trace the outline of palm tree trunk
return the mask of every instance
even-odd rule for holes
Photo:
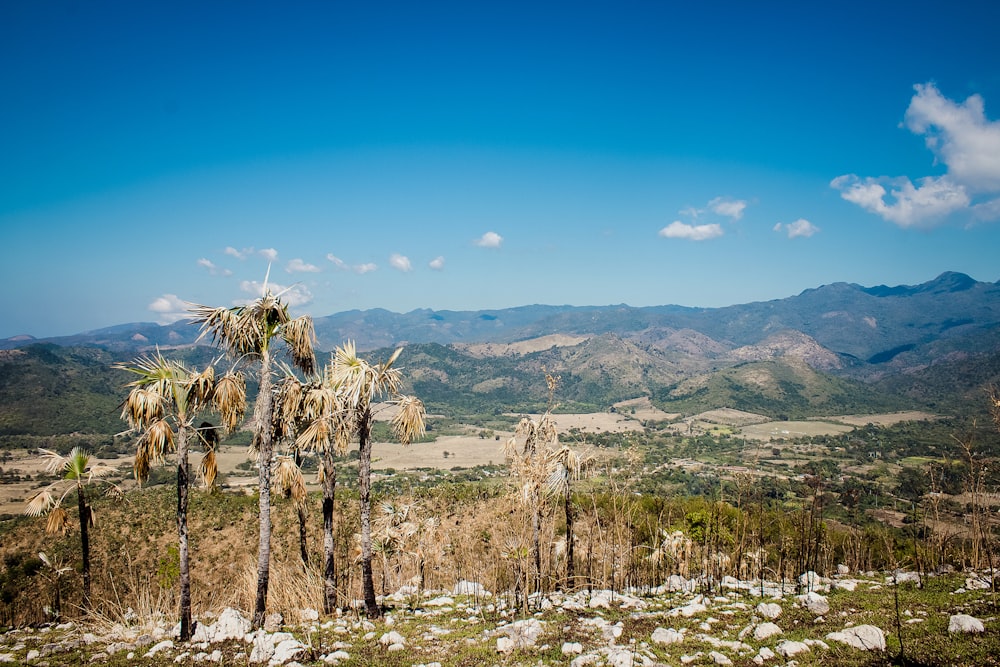
[[[181,426],[178,430],[177,437],[177,452],[178,456],[177,479],[177,510],[179,569],[180,599],[180,641],[189,641],[192,633],[188,527],[187,521],[189,481],[188,474],[188,455],[187,436],[185,427]]]
[[[374,588],[372,564],[371,517],[371,413],[370,408],[366,406],[359,421],[359,492],[361,535],[361,558],[363,586],[366,614],[370,618],[378,618],[381,614],[378,606]]]
[[[323,490],[324,570],[324,614],[332,614],[337,606],[337,596],[335,554],[335,542],[333,530],[333,517],[336,477],[332,450],[325,448],[323,454],[323,467],[324,471]]]
[[[575,576],[574,551],[574,532],[573,528],[574,516],[572,504],[572,496],[567,482],[567,486],[564,499],[564,506],[566,526],[566,552],[567,556],[566,573],[566,590],[570,591],[574,588]]]
[[[306,497],[296,502],[297,513],[299,528],[299,538],[300,554],[304,569],[308,570],[309,558],[308,554],[306,514]],[[301,453],[297,446],[294,451],[294,460],[297,468],[301,468]]]
[[[271,393],[272,378],[270,372],[270,360],[268,351],[264,350],[261,356],[261,363],[258,394],[255,405],[256,435],[258,451],[259,479],[259,536],[257,589],[253,625],[256,629],[262,627],[266,616],[266,604],[269,579],[271,523],[270,515],[271,505],[271,460],[273,453],[273,444],[271,424],[273,407]]]
[[[81,534],[82,564],[83,588],[83,608],[88,611],[91,606],[91,582],[89,529],[91,520],[90,515],[90,509],[86,501],[83,486],[78,483],[77,487]]]

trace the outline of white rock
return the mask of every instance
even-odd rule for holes
[[[911,583],[920,584],[920,575],[916,572],[907,572],[897,571],[894,576],[887,576],[884,581],[889,584],[893,583],[894,579],[896,584]]]
[[[472,582],[464,580],[460,580],[455,586],[452,593],[454,595],[465,595],[475,597],[488,597],[492,595],[487,591],[483,585],[477,582]]]
[[[607,650],[606,662],[609,667],[634,667],[635,663],[634,657],[632,651],[628,649],[612,647]]]
[[[757,657],[761,658],[761,662],[773,659],[777,656],[770,648],[765,646],[760,648],[758,652]]]
[[[801,653],[810,651],[808,645],[802,642],[786,640],[778,644],[775,650],[780,655],[787,658]]]
[[[405,645],[406,641],[404,637],[397,631],[394,630],[382,635],[379,639],[379,643],[385,646],[389,646],[393,644],[400,644]]]
[[[502,637],[498,637],[496,643],[496,650],[500,653],[506,654],[511,652],[515,649],[514,641],[508,637],[504,636]]]
[[[404,651],[406,647],[401,643],[393,643],[388,646],[387,649],[388,652],[395,652]]]
[[[838,575],[845,576],[850,574],[850,568],[845,564],[837,564],[837,571]]]
[[[855,591],[858,584],[857,580],[849,579],[847,580],[843,580],[837,581],[833,583],[833,588],[838,589],[845,590],[851,592]]]
[[[543,623],[535,618],[530,618],[512,623],[499,629],[499,632],[504,633],[511,642],[511,650],[515,649],[531,647],[535,645],[543,630]],[[501,643],[498,639],[498,651]]]
[[[758,641],[763,641],[773,636],[784,634],[783,633],[782,629],[776,624],[770,622],[766,622],[757,626],[754,632],[754,638]]]
[[[886,650],[886,642],[884,632],[878,627],[871,625],[861,625],[847,628],[842,631],[830,633],[825,637],[829,640],[836,641],[861,650],[877,650],[882,651]]]
[[[174,643],[170,640],[164,640],[154,645],[149,649],[145,655],[145,657],[150,657],[154,656],[161,651],[174,648]]]
[[[991,582],[988,580],[978,576],[971,576],[966,578],[965,583],[965,590],[985,590],[991,588]]]
[[[309,608],[299,610],[299,617],[302,622],[313,622],[319,620],[319,614],[317,610]]]
[[[286,639],[275,645],[273,653],[269,660],[268,665],[273,666],[282,665],[290,661],[294,660],[302,654],[306,647],[299,641],[293,638]]]
[[[798,604],[811,612],[818,615],[824,615],[828,613],[830,608],[826,597],[814,592],[810,592],[804,595],[797,596]]]
[[[582,655],[575,658],[570,662],[570,667],[587,667],[601,662],[601,656],[594,654],[585,654],[587,655]]]
[[[583,648],[582,644],[578,642],[565,642],[562,646],[561,651],[564,656],[578,655],[582,654]]]
[[[732,660],[725,655],[716,651],[710,651],[709,656],[713,661],[717,665],[729,666],[733,664]]]
[[[781,606],[775,603],[770,603],[760,602],[757,606],[755,610],[757,614],[764,618],[772,620],[776,619],[781,616],[782,612]]]
[[[455,602],[454,598],[447,596],[439,596],[434,598],[423,603],[425,606],[432,607],[436,607],[453,606]]]
[[[948,631],[951,633],[981,633],[986,630],[982,621],[969,615],[963,614],[957,614],[950,617]]]
[[[329,664],[333,664],[337,663],[341,661],[345,661],[350,659],[350,654],[343,650],[338,650],[329,654],[322,660]]]
[[[651,640],[655,643],[661,645],[667,645],[675,643],[680,643],[684,641],[684,635],[673,628],[666,629],[659,627],[652,632]]]

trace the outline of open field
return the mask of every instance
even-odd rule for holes
[[[749,439],[766,441],[823,435],[834,435],[851,431],[855,427],[821,421],[776,421],[744,426],[740,430],[740,434]]]
[[[909,421],[914,421],[933,420],[938,418],[937,416],[929,413],[918,411],[905,411],[899,412],[870,415],[848,415],[824,417],[817,419],[834,421],[852,426],[862,427],[870,423],[879,426],[890,426],[900,422]]]

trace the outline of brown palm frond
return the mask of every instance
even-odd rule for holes
[[[213,366],[209,365],[201,373],[190,373],[185,376],[188,377],[187,392],[187,403],[190,409],[195,410],[209,403],[212,397],[215,386],[215,370]]]
[[[149,454],[153,464],[161,464],[165,462],[165,457],[166,453],[174,451],[174,433],[167,419],[162,419],[150,425],[146,432]]]
[[[192,323],[201,326],[201,332],[198,341],[211,334],[212,342],[219,345],[235,356],[256,353],[256,349],[247,349],[246,338],[240,331],[239,318],[242,307],[229,308],[223,307],[212,307],[195,304],[189,310],[192,315]]]
[[[306,428],[301,431],[295,442],[296,446],[300,449],[308,451],[322,450],[330,446],[335,436],[332,420],[327,417],[319,417],[308,424]]]
[[[279,456],[274,473],[274,485],[282,494],[286,498],[291,498],[298,504],[303,503],[307,496],[305,482],[300,468],[296,465],[293,456]]]
[[[149,441],[148,434],[143,434],[137,443],[136,448],[136,453],[133,465],[133,470],[135,478],[140,486],[144,482],[148,479],[151,468],[151,456],[149,448]]]
[[[396,436],[402,444],[407,445],[424,434],[425,430],[425,411],[423,403],[417,398],[413,396],[399,396],[395,402],[398,410],[390,422]]]
[[[30,499],[23,513],[33,517],[41,516],[57,505],[57,501],[53,492],[52,486],[40,491]]]
[[[219,412],[224,428],[229,432],[235,431],[242,422],[246,408],[246,381],[242,373],[230,371],[217,380],[212,399],[213,407]]]
[[[71,526],[68,514],[64,508],[56,506],[50,512],[46,524],[46,532],[50,534],[54,534],[58,533],[65,534]]]
[[[128,423],[133,430],[142,430],[146,425],[162,418],[164,413],[165,397],[154,389],[143,387],[134,387],[123,403],[121,418]]]
[[[216,453],[213,447],[204,453],[199,469],[199,474],[205,487],[213,487],[217,477],[218,471]]]
[[[281,329],[281,334],[290,352],[294,363],[304,373],[311,376],[315,371],[316,363],[313,348],[315,337],[314,327],[312,319],[306,315],[286,322]]]

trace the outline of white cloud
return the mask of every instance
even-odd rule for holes
[[[801,218],[793,222],[787,224],[777,223],[772,230],[779,232],[783,230],[786,232],[789,239],[799,237],[808,238],[819,232],[820,228],[806,219]]]
[[[389,262],[392,267],[403,272],[408,272],[412,270],[412,266],[408,257],[397,253],[395,253],[390,256]]]
[[[503,237],[497,233],[492,231],[488,231],[475,241],[475,244],[480,247],[491,248],[499,248],[503,241]]]
[[[278,256],[278,251],[273,248],[266,248],[258,251],[258,254],[262,257],[266,259],[270,262],[274,262]]]
[[[201,258],[197,261],[197,265],[208,270],[210,275],[223,275],[227,276],[232,275],[232,271],[228,269],[221,269],[210,260],[206,258]]]
[[[439,256],[429,262],[429,267],[434,270],[441,270],[444,268],[445,260],[443,256]]]
[[[254,248],[246,248],[239,250],[231,246],[227,246],[224,251],[225,254],[236,258],[243,261],[246,257],[254,252]]]
[[[161,324],[169,324],[191,315],[187,312],[188,304],[180,299],[175,294],[164,294],[156,299],[148,305],[148,309],[157,314],[157,322]]]
[[[954,213],[967,212],[976,220],[1000,220],[1000,207],[996,196],[1000,191],[1000,123],[986,119],[984,100],[978,95],[973,95],[960,104],[944,97],[933,83],[914,85],[915,93],[906,111],[905,126],[913,133],[924,136],[926,146],[934,153],[936,161],[945,165],[947,173],[941,176],[928,176],[916,179],[916,185],[909,177],[888,178],[860,177],[851,173],[831,180],[831,187],[840,191],[842,198],[903,228],[935,226]]]
[[[728,217],[735,221],[741,219],[743,212],[747,206],[747,202],[743,200],[734,200],[727,197],[716,197],[708,203],[708,208],[714,213]]]
[[[374,271],[377,269],[377,265],[373,263],[366,263],[353,265],[349,265],[341,259],[329,252],[326,256],[327,260],[334,264],[337,269],[343,271],[351,271],[360,275]]]
[[[700,241],[712,239],[723,235],[722,227],[718,224],[690,225],[679,221],[675,221],[658,232],[661,237],[686,239],[694,241]]]
[[[315,273],[321,271],[320,267],[307,263],[299,258],[294,258],[285,267],[286,272],[290,273],[309,272]]]
[[[905,121],[907,128],[917,134],[926,136],[925,143],[947,167],[949,176],[956,182],[974,192],[1000,192],[1000,122],[991,122],[986,118],[983,98],[978,95],[971,95],[963,104],[958,104],[944,97],[932,83],[914,86],[916,92],[906,112]]]
[[[969,207],[970,199],[965,189],[947,177],[926,177],[919,180],[917,187],[906,177],[891,179],[870,177],[862,179],[852,174],[838,177],[831,181],[831,187],[840,190],[842,198],[904,228],[932,226],[948,215]],[[885,185],[891,186],[889,191]]]
[[[301,282],[290,286],[286,286],[272,282],[268,282],[267,287],[274,295],[280,295],[282,301],[290,307],[302,306],[312,302],[314,296]],[[263,283],[256,281],[241,281],[240,286],[241,291],[249,294],[251,298],[235,301],[237,305],[245,304],[263,295]]]

